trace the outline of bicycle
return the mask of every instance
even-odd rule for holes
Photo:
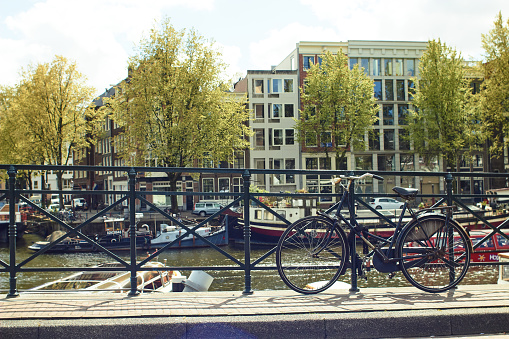
[[[332,180],[341,184],[344,190],[334,216],[322,213],[316,216],[308,216],[293,223],[282,233],[276,248],[276,263],[279,274],[286,285],[297,292],[307,294],[319,293],[332,286],[349,266],[365,278],[365,272],[370,270],[372,263],[376,270],[393,276],[396,272],[401,271],[410,284],[424,291],[433,293],[446,291],[457,285],[464,277],[469,267],[472,246],[469,236],[462,226],[452,218],[452,206],[444,206],[413,211],[409,204],[418,195],[418,189],[394,187],[393,191],[405,201],[392,236],[386,238],[370,233],[367,227],[357,222],[350,187],[355,180],[367,178],[384,179],[377,175],[366,173],[360,176],[341,176]],[[355,243],[359,238],[363,245],[363,259],[358,255]],[[402,224],[406,211],[410,214],[411,220]],[[348,218],[340,211],[346,206],[350,212]],[[316,287],[312,284],[322,280],[326,281],[320,286]],[[343,179],[348,181],[346,185],[342,183]]]

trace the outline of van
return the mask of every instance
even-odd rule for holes
[[[59,194],[51,194],[50,203],[53,204],[59,204],[60,202],[59,198]]]
[[[194,205],[194,207],[193,212],[191,213],[199,215],[203,217],[207,215],[210,215],[219,212],[222,208],[220,204],[216,203],[208,202],[199,202]]]
[[[85,199],[83,198],[76,198],[72,200],[72,207],[76,210],[87,210],[87,203]]]

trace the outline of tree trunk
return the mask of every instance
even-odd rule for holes
[[[170,182],[170,189],[173,193],[177,191],[177,182],[181,175],[181,173],[167,173],[168,178]],[[178,205],[177,195],[171,195],[171,212],[173,213],[177,213],[179,212]]]

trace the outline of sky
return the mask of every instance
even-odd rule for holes
[[[324,41],[373,40],[396,41],[426,41],[439,38],[449,46],[455,48],[466,60],[483,60],[481,35],[489,33],[499,12],[506,23],[509,15],[509,0],[421,0],[417,1],[399,0],[190,0],[86,0],[0,0],[0,86],[13,86],[20,81],[20,71],[27,66],[51,62],[57,54],[74,61],[98,94],[127,77],[128,57],[135,55],[135,47],[161,19],[168,18],[177,30],[194,29],[207,39],[214,40],[228,66],[227,75],[234,80],[244,76],[248,70],[269,70],[272,65],[277,65],[294,50],[298,41]]]

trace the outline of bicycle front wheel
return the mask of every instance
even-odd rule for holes
[[[344,233],[336,228],[333,222],[326,218],[318,216],[310,216],[299,220],[288,227],[279,240],[276,250],[276,263],[280,276],[286,285],[297,292],[307,294],[317,293],[325,290],[333,285],[343,271],[348,255],[348,247]]]
[[[469,267],[471,252],[471,243],[468,236],[461,226],[451,220],[446,225],[446,219],[439,216],[427,216],[405,227],[402,232],[398,248],[401,270],[408,281],[414,286],[426,292],[442,292],[450,289],[457,285],[464,277]]]

